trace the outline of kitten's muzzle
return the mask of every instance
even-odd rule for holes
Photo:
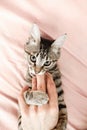
[[[40,72],[42,68],[41,67],[37,67],[35,68],[35,72],[36,74],[40,73]]]

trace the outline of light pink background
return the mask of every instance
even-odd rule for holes
[[[17,130],[17,123],[18,109],[17,100],[19,93],[21,89],[24,85],[24,78],[26,71],[26,65],[24,59],[24,45],[29,35],[29,31],[32,23],[38,24],[40,28],[43,35],[53,37],[51,38],[56,38],[66,32],[68,35],[67,39],[63,47],[62,52],[61,58],[59,62],[62,74],[63,88],[65,92],[65,100],[67,105],[69,122],[68,120],[68,126],[67,130],[87,130],[87,1],[85,0],[29,0],[15,0],[15,2],[12,0],[1,0],[0,3],[0,130]]]

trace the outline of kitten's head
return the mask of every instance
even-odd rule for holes
[[[55,41],[53,40],[48,40],[40,37],[40,31],[37,25],[35,24],[34,24],[31,30],[30,36],[27,43],[26,43],[25,47],[25,51],[27,55],[28,64],[29,68],[29,72],[31,76],[32,74],[32,76],[36,74],[42,74],[50,70],[54,67],[57,62],[57,61],[60,56],[60,51],[61,47],[63,44],[66,38],[66,34],[65,34],[61,36],[56,40]]]

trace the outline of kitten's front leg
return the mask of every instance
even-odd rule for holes
[[[62,84],[61,80],[61,76],[59,72],[58,74],[54,75],[53,76],[54,81],[57,88],[58,98],[59,114],[58,117],[59,117],[58,122],[55,128],[55,129],[52,130],[66,130],[67,122],[68,117],[67,116],[67,110],[66,105],[64,100],[63,91],[61,86]]]
[[[22,127],[21,123],[21,119],[22,117],[20,112],[18,119],[18,130],[23,130]]]
[[[57,130],[66,130],[67,125],[67,121],[68,117],[67,114],[67,110],[66,105],[64,101],[63,95],[62,95],[58,98],[59,108],[59,117],[57,125]]]
[[[66,130],[67,127],[67,118],[69,118],[67,117],[67,109],[66,109],[66,105],[65,104],[64,101],[61,102],[61,101],[59,101],[59,118],[56,127],[53,129],[52,130]],[[62,104],[63,103],[63,104]]]
[[[58,99],[59,109],[59,116],[58,114],[59,117],[58,122],[55,128],[51,130],[66,130],[67,124],[67,120],[68,116],[67,118],[67,112],[66,105],[65,105],[63,97],[61,96],[62,97]]]

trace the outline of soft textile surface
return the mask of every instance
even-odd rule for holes
[[[24,85],[24,79],[26,71],[26,66],[24,60],[24,45],[26,41],[29,34],[29,30],[33,22],[38,24],[44,36],[48,36],[54,38],[56,38],[66,32],[68,35],[67,39],[63,47],[62,52],[61,58],[59,62],[62,74],[63,88],[65,92],[65,100],[67,105],[68,113],[68,126],[67,130],[87,130],[87,1],[85,0],[29,0],[14,0],[0,0],[0,130],[17,130],[17,123],[18,109],[17,100],[19,93],[21,89]]]

